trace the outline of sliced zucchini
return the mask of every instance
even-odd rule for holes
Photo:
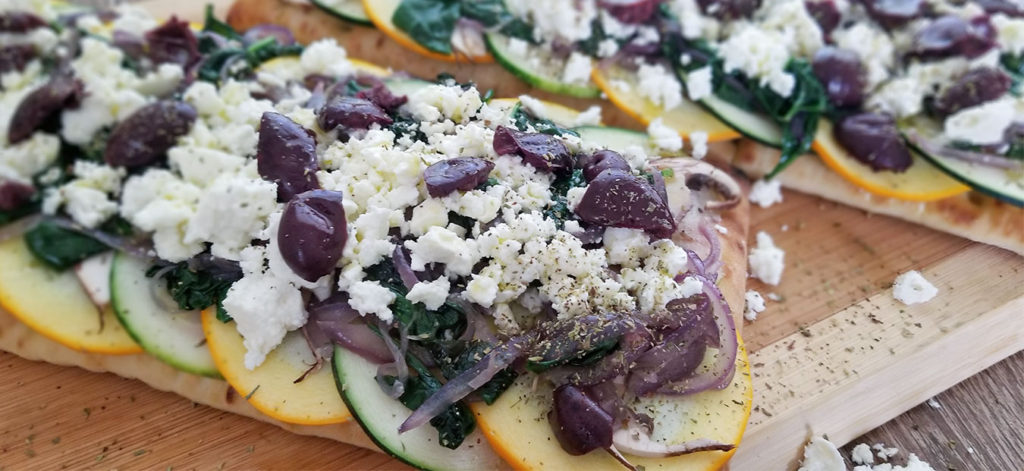
[[[373,26],[363,6],[361,0],[310,0],[314,5],[327,13],[340,19],[361,25],[368,26]]]
[[[630,147],[638,146],[646,151],[651,151],[651,143],[648,135],[640,132],[621,128],[598,126],[583,126],[572,129],[579,134],[584,143],[602,147],[620,152]]]
[[[563,450],[554,435],[547,417],[552,397],[550,386],[534,386],[531,376],[522,376],[491,406],[478,403],[472,405],[481,429],[497,453],[516,469],[584,469],[590,471],[620,471],[624,467],[609,454],[599,449],[582,456],[571,456]],[[684,397],[669,397],[657,396],[640,400],[633,406],[655,418],[654,441],[668,445],[704,438],[723,443],[739,444],[747,423],[752,403],[752,387],[746,352],[741,339],[736,372],[732,383],[723,390],[712,390]],[[680,456],[661,458],[644,458],[626,455],[630,463],[649,470],[664,469],[683,471],[709,471],[721,469],[734,452],[704,451]]]
[[[147,277],[148,265],[139,259],[122,253],[115,256],[109,276],[113,309],[121,323],[136,342],[148,353],[181,371],[208,377],[221,378],[206,345],[199,311],[188,311],[176,309],[175,302],[170,296],[163,281]]]
[[[636,73],[617,66],[595,68],[592,78],[613,104],[645,125],[660,117],[665,125],[675,130],[685,137],[697,131],[707,133],[709,142],[733,140],[741,135],[718,119],[705,108],[686,99],[679,105],[667,110],[653,102],[639,92],[640,86]]]
[[[916,144],[913,139],[907,139],[911,146],[922,156],[936,168],[953,179],[966,185],[975,190],[1016,206],[1024,206],[1024,169],[1003,169],[975,164],[968,162],[947,157],[934,153],[927,152]]]
[[[384,80],[384,83],[391,92],[398,95],[404,95],[409,96],[424,88],[434,84],[433,82],[412,78],[390,78]]]
[[[826,119],[820,119],[812,148],[827,166],[852,183],[870,192],[883,196],[915,201],[932,201],[962,193],[969,189],[928,163],[919,153],[912,151],[913,163],[905,172],[875,171],[849,154],[835,138],[832,123]]]
[[[506,467],[499,457],[494,453],[478,429],[469,435],[458,449],[454,450],[439,445],[436,430],[426,425],[399,435],[398,428],[411,413],[401,402],[386,395],[381,389],[375,378],[377,367],[360,356],[336,346],[333,358],[333,368],[338,390],[355,419],[373,441],[384,451],[402,461],[420,469],[435,470],[479,470],[502,469]]]
[[[140,353],[142,349],[125,330],[109,307],[102,309],[96,307],[73,270],[55,271],[33,256],[22,238],[14,237],[0,244],[0,306],[35,331],[63,345],[75,350],[108,354],[127,354]]]
[[[510,38],[500,33],[489,33],[484,36],[488,47],[497,62],[509,71],[535,88],[550,92],[583,98],[598,98],[602,90],[589,80],[585,83],[568,83],[563,81],[561,77],[566,65],[566,61],[554,57],[545,49],[529,45],[525,54],[518,51],[513,51],[509,46]]]
[[[395,25],[392,20],[395,12],[401,4],[403,0],[362,0],[365,12],[372,23],[383,33],[401,45],[417,53],[431,58],[449,62],[455,62],[465,60],[474,63],[486,63],[494,61],[491,55],[483,51],[481,55],[468,56],[453,54],[445,54],[433,51],[425,47]]]
[[[309,425],[323,425],[347,422],[351,416],[337,393],[332,374],[326,366],[314,372],[307,374],[315,362],[312,352],[300,332],[289,333],[281,344],[269,354],[263,364],[251,371],[244,367],[245,345],[233,322],[225,323],[217,319],[214,308],[202,312],[202,324],[213,359],[225,380],[256,409],[268,416],[286,423]]]
[[[772,147],[781,148],[783,144],[782,130],[779,125],[764,115],[735,105],[715,96],[711,96],[699,101],[702,105],[720,120],[744,136],[761,143]]]

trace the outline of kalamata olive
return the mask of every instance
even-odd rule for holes
[[[834,135],[838,142],[852,155],[858,160],[871,167],[874,171],[885,170],[901,172],[907,169],[912,163],[912,158],[893,119],[888,115],[873,113],[862,113],[843,118],[834,129]]]
[[[635,176],[617,169],[610,169],[603,172],[591,181],[575,211],[584,222],[606,226],[641,229],[656,237],[662,238],[671,236],[675,229],[675,223],[671,212],[665,201],[645,178]]]
[[[1024,16],[1024,5],[1021,5],[1017,0],[974,0],[974,3],[982,8],[986,13],[991,14],[1001,13],[1013,17],[1019,17]]]
[[[522,132],[505,126],[499,126],[495,132],[493,143],[494,151],[500,155],[518,155],[528,164],[540,170],[550,172],[573,167],[573,160],[572,156],[562,141],[555,137],[547,134]]]
[[[145,36],[149,48],[148,53],[151,60],[155,63],[174,63],[186,68],[196,63],[201,57],[198,48],[198,42],[187,22],[178,20],[176,16],[172,17],[162,25],[147,32]]]
[[[1011,78],[1004,72],[998,69],[987,67],[972,69],[956,79],[934,102],[934,109],[940,116],[948,116],[961,110],[1000,98],[1009,90],[1012,84]]]
[[[66,74],[58,74],[43,86],[29,94],[20,102],[11,119],[8,131],[8,140],[10,144],[15,144],[31,136],[35,131],[41,127],[54,115],[63,109],[77,106],[84,93],[84,85],[78,80]]]
[[[968,21],[954,15],[947,15],[934,20],[917,33],[913,39],[911,54],[923,58],[941,58],[953,56],[962,56],[968,58],[976,58],[996,46],[996,32],[986,16],[978,17]]]
[[[575,386],[568,384],[555,388],[553,406],[549,417],[555,436],[566,452],[575,456],[583,455],[597,449],[609,448],[612,444],[613,428],[613,417],[581,389]]]
[[[921,17],[924,12],[926,4],[924,0],[861,0],[870,16],[877,22],[888,29],[895,28],[903,25],[914,19]]]
[[[328,190],[312,190],[295,196],[286,206],[281,218],[277,240],[282,257],[289,267],[299,276],[308,281],[315,281],[333,271],[343,253],[347,240],[347,226],[342,193]]]
[[[827,37],[838,27],[841,20],[841,14],[834,0],[813,0],[809,1],[805,1],[805,7],[810,16],[815,20],[821,29],[823,34]]]
[[[265,112],[261,119],[257,152],[258,172],[264,179],[278,184],[278,200],[286,203],[298,194],[320,188],[316,175],[319,166],[316,155],[316,141],[314,133],[281,114],[273,112]]]
[[[820,80],[824,87],[829,101],[840,107],[858,106],[864,101],[864,92],[866,85],[866,74],[858,54],[853,51],[827,46],[820,49],[814,54],[812,65],[814,75]]]
[[[760,7],[761,0],[698,0],[699,5],[705,14],[721,19],[732,20],[750,17],[754,11]]]
[[[653,16],[661,2],[660,0],[601,0],[600,5],[614,17],[621,22],[629,24],[641,24],[646,22]]]
[[[11,211],[17,209],[30,200],[36,192],[35,188],[28,184],[22,182],[0,178],[0,211]]]
[[[355,97],[365,99],[385,110],[392,112],[408,101],[407,95],[395,96],[385,84],[381,83],[376,83],[370,88],[358,91]]]
[[[303,84],[308,90],[313,91],[319,88],[323,91],[330,89],[334,84],[338,82],[337,78],[322,74],[311,74],[303,77]]]
[[[104,159],[108,165],[129,168],[138,168],[154,164],[164,158],[168,149],[175,145],[179,137],[188,133],[197,117],[197,111],[187,103],[170,100],[163,100],[142,107],[116,126],[110,136],[104,154]]]
[[[37,55],[34,47],[30,45],[13,45],[0,48],[0,75],[12,71],[20,71]]]
[[[112,34],[112,44],[123,51],[125,55],[134,59],[139,59],[145,54],[146,46],[144,38],[135,34],[121,30],[114,30]]]
[[[631,169],[627,161],[619,153],[612,150],[601,150],[589,155],[578,158],[577,165],[582,168],[584,177],[588,181],[592,180],[605,170],[614,168],[629,173]]]
[[[24,33],[34,29],[47,26],[46,21],[40,17],[32,13],[25,11],[7,11],[0,15],[0,32],[17,33]]]
[[[451,159],[440,161],[429,166],[424,172],[424,179],[428,192],[432,197],[439,198],[447,195],[455,191],[468,191],[475,188],[487,180],[491,171],[495,165],[491,162],[477,157],[459,157]]]
[[[271,24],[260,24],[249,28],[244,34],[242,38],[243,43],[247,45],[269,37],[274,37],[277,41],[279,45],[285,46],[295,44],[295,38],[291,31],[287,28],[279,25]]]
[[[344,129],[368,129],[374,123],[384,126],[392,124],[393,120],[381,107],[366,99],[346,96],[335,96],[329,99],[324,106],[320,108],[317,114],[317,120],[323,131],[330,131],[340,127]]]

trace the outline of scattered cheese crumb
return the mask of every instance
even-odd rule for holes
[[[764,299],[760,293],[754,290],[748,290],[745,295],[746,305],[744,316],[745,319],[752,322],[756,320],[759,313],[763,312],[765,309],[765,303]]]
[[[822,437],[813,437],[805,447],[803,460],[798,471],[832,471],[845,470],[845,463],[838,449],[834,444]]]
[[[755,182],[750,190],[749,197],[750,202],[757,204],[762,208],[767,208],[777,203],[781,203],[784,200],[781,192],[781,183],[777,180],[764,180],[762,179]]]
[[[884,444],[878,443],[871,447],[875,450],[878,457],[883,460],[887,460],[891,457],[899,453],[899,449],[895,447],[886,447]]]
[[[939,409],[941,408],[941,404],[934,398],[930,398],[927,402],[928,406],[929,406],[934,409]]]
[[[775,302],[779,302],[782,299],[780,295],[776,293],[772,292],[771,292],[767,294],[767,298]]]
[[[851,459],[854,463],[861,464],[874,464],[874,456],[869,445],[865,443],[861,443],[854,447],[851,453]]]
[[[664,124],[663,120],[659,117],[651,121],[647,129],[647,131],[655,147],[666,150],[670,152],[677,152],[681,150],[683,146],[683,141],[681,136],[674,130]]]
[[[778,285],[781,280],[782,273],[784,269],[784,260],[785,252],[774,245],[774,243],[770,235],[761,230],[756,236],[757,245],[750,252],[748,259],[752,276],[770,285]]]
[[[916,270],[912,270],[898,276],[895,280],[893,286],[893,295],[895,299],[907,305],[922,303],[929,301],[938,293],[938,289],[927,280]]]
[[[689,136],[689,140],[692,148],[691,153],[692,157],[696,159],[703,159],[708,154],[708,134],[703,131],[694,131]]]
[[[715,230],[724,235],[729,233],[728,228],[719,224],[715,224]]]
[[[688,96],[692,101],[698,101],[713,94],[712,75],[712,69],[709,65],[688,73],[686,77],[686,84]]]

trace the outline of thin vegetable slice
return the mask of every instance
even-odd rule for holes
[[[565,62],[552,58],[550,53],[542,48],[531,46],[527,47],[528,53],[534,57],[528,57],[517,53],[509,47],[510,38],[500,33],[487,33],[485,37],[488,47],[494,56],[495,60],[509,71],[535,88],[555,93],[584,98],[598,98],[602,90],[595,84],[589,80],[585,83],[569,83],[562,81],[561,77],[565,68]]]
[[[696,131],[707,132],[709,142],[725,141],[740,138],[740,133],[721,121],[701,106],[685,99],[683,103],[667,111],[640,94],[638,79],[634,73],[620,67],[608,66],[595,68],[592,77],[594,81],[608,97],[613,104],[645,125],[660,117],[665,125],[677,131],[686,138]]]
[[[401,30],[392,22],[392,17],[403,0],[363,0],[363,6],[369,19],[379,30],[403,46],[417,53],[434,59],[451,62],[466,61],[477,63],[489,63],[494,61],[493,57],[489,54],[468,57],[454,54],[442,54],[431,50],[421,45],[417,41]]]
[[[928,161],[936,167],[958,181],[968,185],[975,190],[1017,206],[1024,206],[1024,162],[1014,161],[1017,165],[1013,165],[1008,168],[978,164],[945,156],[924,138],[913,133],[907,133],[908,143]]]
[[[129,335],[118,321],[112,309],[108,307],[99,312],[72,270],[57,271],[46,266],[32,255],[21,236],[0,243],[0,307],[6,310],[37,332],[67,347],[81,351],[106,354],[131,354],[143,352],[141,348]]]
[[[872,193],[883,196],[915,201],[932,201],[949,197],[968,191],[968,187],[948,176],[934,166],[929,164],[918,152],[911,152],[915,162],[904,172],[899,173],[888,171],[876,172],[849,154],[834,138],[832,123],[823,118],[819,123],[816,138],[812,147],[826,165],[852,183]]]
[[[314,5],[329,14],[343,20],[365,26],[374,26],[366,12],[362,4],[361,0],[310,0]]]
[[[202,315],[202,324],[213,359],[223,377],[238,393],[263,414],[286,423],[309,425],[320,425],[342,423],[351,419],[351,415],[338,395],[328,364],[316,370],[311,370],[316,363],[312,351],[306,341],[299,332],[293,332],[286,336],[285,341],[269,354],[262,365],[251,371],[245,368],[243,360],[246,350],[233,322],[224,323],[217,319],[215,309],[206,309]]]

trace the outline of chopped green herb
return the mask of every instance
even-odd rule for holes
[[[231,320],[224,309],[222,304],[225,297],[232,284],[238,280],[239,273],[233,276],[223,275],[215,275],[205,271],[196,272],[190,269],[186,262],[182,262],[170,268],[158,265],[152,267],[146,272],[147,277],[153,277],[158,275],[166,281],[167,287],[171,296],[182,310],[198,310],[217,305],[217,318],[223,322],[227,322]]]
[[[461,15],[460,10],[460,4],[458,0],[403,0],[392,16],[391,21],[399,29],[407,34],[416,42],[427,49],[441,54],[448,55],[452,53],[451,38],[454,32],[456,24]]]

